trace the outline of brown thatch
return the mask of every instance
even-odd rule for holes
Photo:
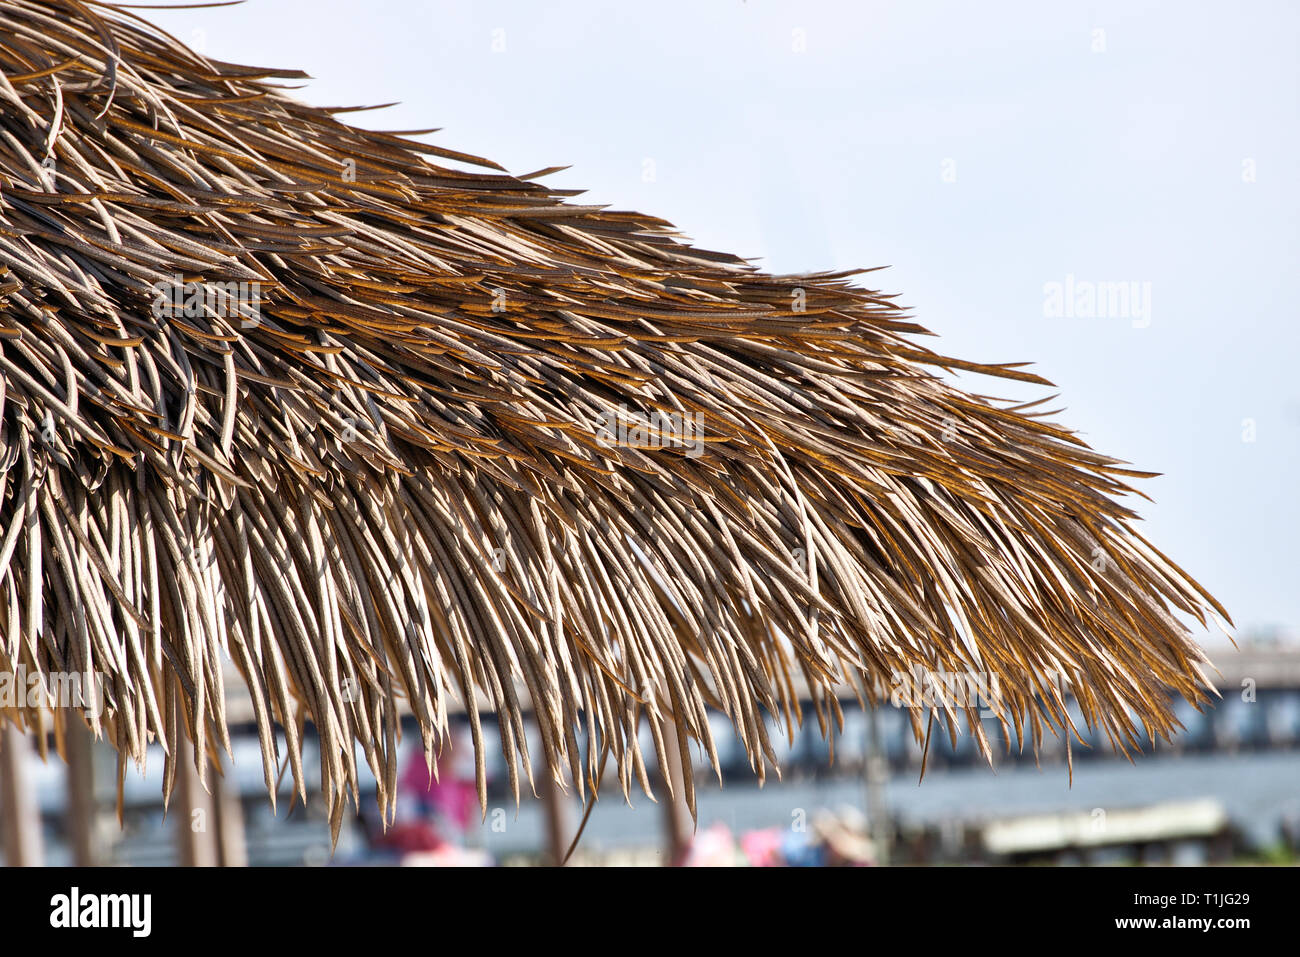
[[[1120,496],[1133,475],[1036,411],[961,391],[941,374],[954,369],[1043,383],[1017,366],[966,363],[926,350],[902,307],[837,275],[776,276],[681,241],[661,219],[566,202],[572,196],[478,159],[398,135],[357,129],[288,97],[267,80],[303,75],[210,61],[122,10],[64,0],[0,0],[0,395],[3,429],[0,530],[0,666],[107,675],[106,734],[122,755],[140,760],[148,741],[190,735],[202,751],[226,743],[221,663],[227,651],[247,679],[262,735],[268,787],[278,760],[271,728],[283,724],[299,792],[302,720],[319,731],[324,790],[338,819],[355,778],[354,739],[391,796],[398,708],[404,696],[432,750],[455,699],[480,699],[499,714],[502,746],[530,774],[523,715],[532,708],[550,767],[585,789],[611,758],[624,790],[647,777],[635,730],[645,720],[661,753],[666,721],[713,753],[706,706],[729,714],[757,768],[768,754],[764,711],[795,719],[801,692],[811,696],[824,732],[839,715],[832,693],[856,672],[886,689],[895,671],[984,672],[997,678],[1003,723],[1032,742],[1067,723],[1064,688],[1120,748],[1174,727],[1167,687],[1197,702],[1204,658],[1175,614],[1226,616],[1208,593],[1138,534]],[[647,417],[669,415],[618,445],[600,430],[610,414]],[[191,282],[186,303],[158,292]],[[663,437],[664,423],[699,429]]]

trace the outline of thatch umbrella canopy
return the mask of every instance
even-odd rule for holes
[[[625,790],[648,779],[636,732],[647,721],[662,762],[666,725],[713,753],[706,707],[729,715],[757,769],[770,757],[764,713],[795,719],[806,694],[824,731],[839,717],[834,691],[858,674],[872,695],[898,672],[982,673],[996,679],[1003,727],[1032,742],[1068,726],[1065,690],[1120,749],[1175,728],[1167,688],[1200,702],[1205,660],[1180,618],[1227,617],[1207,592],[1134,530],[1135,513],[1120,500],[1135,475],[1035,410],[964,392],[943,374],[954,369],[1041,384],[1019,366],[962,362],[927,349],[902,306],[837,274],[769,276],[738,257],[695,248],[653,217],[590,206],[495,164],[402,135],[358,129],[289,97],[272,80],[304,75],[209,60],[123,9],[71,0],[0,0],[0,667],[103,673],[107,683],[103,731],[124,758],[142,760],[148,741],[191,737],[199,754],[227,743],[221,661],[229,653],[249,684],[271,787],[278,758],[272,727],[281,724],[300,793],[302,721],[318,730],[323,781],[337,823],[356,780],[356,741],[391,799],[401,699],[434,750],[458,698],[496,711],[509,765],[531,776],[523,716],[532,711],[550,769],[586,792],[610,760]],[[469,714],[484,779],[478,707]],[[961,717],[950,705],[938,709],[940,728]]]

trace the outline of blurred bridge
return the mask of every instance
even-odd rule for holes
[[[1208,755],[1300,749],[1300,647],[1252,646],[1211,655],[1219,671],[1215,684],[1220,696],[1202,713],[1178,698],[1173,705],[1185,729],[1171,744],[1142,742],[1146,765],[1176,754]],[[238,675],[231,674],[227,688],[234,754],[227,795],[253,863],[283,864],[326,860],[329,852],[328,827],[318,800],[288,815],[288,822],[271,810],[265,797],[259,749],[252,727],[253,712]],[[117,782],[112,751],[96,744],[93,797],[86,806],[114,860],[125,863],[166,863],[177,857],[170,834],[177,826],[158,815],[163,757],[155,745],[145,775],[128,774],[123,782],[127,830],[120,834],[109,815],[96,813],[115,803]],[[789,739],[773,719],[768,729],[785,781],[793,787],[842,788],[848,780],[864,775],[869,764],[870,717],[847,689],[841,700],[845,726],[834,735],[834,765],[830,761],[831,746],[820,735],[814,713],[805,708],[805,722]],[[892,771],[918,772],[922,750],[913,738],[907,710],[886,705],[875,711],[878,754]],[[35,801],[45,819],[46,846],[56,847],[69,792],[60,762],[41,763],[31,759],[30,768]],[[729,794],[748,793],[742,785],[754,775],[725,715],[712,714],[712,729]],[[954,743],[935,727],[927,767],[936,770],[983,764],[966,728]],[[490,801],[506,803],[506,764],[497,743],[495,716],[483,710]],[[1091,747],[1075,745],[1072,756],[1077,763],[1113,759],[1114,753],[1100,735],[1086,731],[1076,705],[1071,704],[1075,722]],[[989,718],[986,725],[997,765],[1032,764],[1032,749],[1007,748],[998,725]],[[1065,761],[1064,743],[1049,735],[1037,758],[1043,764]],[[406,714],[402,762],[414,759],[420,738]],[[309,741],[303,758],[308,781],[316,778],[318,756]],[[467,722],[462,711],[453,720],[453,731],[463,736],[453,745],[462,756]],[[372,793],[376,784],[359,756],[362,793]],[[697,752],[693,761],[695,773],[702,778],[712,774],[708,761]],[[344,831],[339,851],[346,852],[356,838],[350,824]],[[289,805],[289,776],[280,785],[282,809]],[[654,754],[648,731],[643,728],[642,753]],[[66,848],[52,854],[53,862],[68,860]]]
[[[1171,744],[1139,738],[1141,751],[1154,754],[1300,748],[1300,646],[1251,646],[1214,652],[1210,655],[1220,674],[1214,678],[1218,695],[1202,713],[1175,695],[1174,710],[1184,729]],[[859,770],[867,755],[868,721],[850,688],[840,695],[845,727],[834,736],[834,768],[829,770],[830,745],[822,739],[812,707],[805,708],[805,720],[791,741],[774,720],[769,721],[770,736],[780,764],[787,773],[832,774]],[[907,710],[886,705],[877,711],[878,734],[884,759],[895,769],[920,765],[923,749],[914,740]],[[954,744],[935,722],[927,767],[936,767],[982,762],[976,745],[965,727]],[[724,715],[711,715],[712,729],[724,775],[750,774],[742,746]],[[1074,761],[1117,757],[1103,733],[1088,730],[1076,704],[1071,700],[1072,717],[1087,745],[1072,745]],[[1009,753],[999,725],[990,717],[984,727],[995,752],[995,762],[1034,763],[1032,748],[1013,741]],[[232,673],[227,686],[229,719],[233,730],[253,724],[253,710],[238,676]],[[1065,761],[1065,742],[1048,734],[1037,756],[1040,762]],[[483,702],[481,718],[489,751],[495,751],[495,718]],[[489,768],[501,782],[505,780],[504,759],[498,754],[488,754]],[[463,709],[457,701],[451,708],[454,724],[464,722]],[[654,753],[648,730],[642,728],[644,753]],[[711,770],[701,754],[695,763],[698,774]],[[408,713],[403,712],[404,723],[413,721]]]

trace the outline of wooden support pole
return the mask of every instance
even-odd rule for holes
[[[96,839],[97,809],[94,786],[93,758],[94,736],[78,713],[67,715],[65,745],[67,759],[65,819],[66,832],[73,863],[80,867],[95,866],[98,862]]]
[[[880,738],[877,707],[868,701],[867,716],[867,741],[865,767],[866,799],[868,826],[877,864],[887,867],[890,858],[892,835],[886,795],[886,786],[889,772],[886,754]]]
[[[43,862],[42,826],[38,805],[26,774],[29,746],[27,735],[10,721],[0,721],[0,828],[3,832],[3,846],[6,864],[10,866],[40,866]]]
[[[247,845],[244,824],[243,808],[237,780],[233,768],[228,760],[223,760],[222,773],[212,775],[213,800],[215,813],[216,840],[219,865],[225,867],[246,867],[248,863]]]
[[[170,812],[176,815],[176,821],[179,864],[188,867],[202,867],[217,866],[219,858],[217,849],[215,815],[211,796],[201,784],[195,767],[193,745],[183,733],[178,743],[176,758],[177,764],[175,790]]]
[[[554,770],[548,762],[547,771],[539,787],[545,823],[546,846],[545,851],[545,864],[552,866],[561,866],[572,839],[568,799],[554,778]]]
[[[663,817],[665,866],[679,866],[684,863],[691,845],[693,824],[686,798],[684,773],[692,773],[690,768],[683,769],[678,735],[675,722],[665,722],[663,738],[668,767],[659,769],[661,781],[671,786],[664,788],[661,801]]]

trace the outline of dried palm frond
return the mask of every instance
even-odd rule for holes
[[[122,9],[67,0],[0,0],[0,667],[105,675],[104,733],[125,759],[141,760],[150,740],[228,746],[221,664],[228,653],[247,680],[272,788],[280,724],[300,794],[303,720],[318,731],[323,780],[336,824],[357,781],[355,741],[391,799],[400,706],[416,716],[427,752],[437,747],[455,701],[466,701],[485,786],[478,706],[495,711],[517,796],[516,766],[532,778],[523,722],[532,712],[548,767],[585,793],[611,758],[624,791],[648,779],[636,732],[646,722],[662,762],[667,724],[714,756],[706,708],[727,713],[759,772],[770,755],[767,716],[793,721],[806,694],[824,733],[840,715],[833,692],[862,677],[869,696],[911,671],[989,674],[1008,741],[1067,730],[1066,692],[1121,750],[1176,727],[1167,690],[1201,702],[1204,658],[1179,617],[1227,616],[1210,595],[1134,530],[1135,513],[1117,500],[1135,475],[1032,409],[965,393],[943,375],[951,369],[1042,383],[1019,366],[966,363],[926,350],[902,307],[835,274],[778,277],[682,241],[663,220],[566,201],[575,194],[502,173],[493,163],[397,135],[358,129],[288,97],[268,80],[303,76],[206,59]],[[964,708],[936,709],[951,731]]]

